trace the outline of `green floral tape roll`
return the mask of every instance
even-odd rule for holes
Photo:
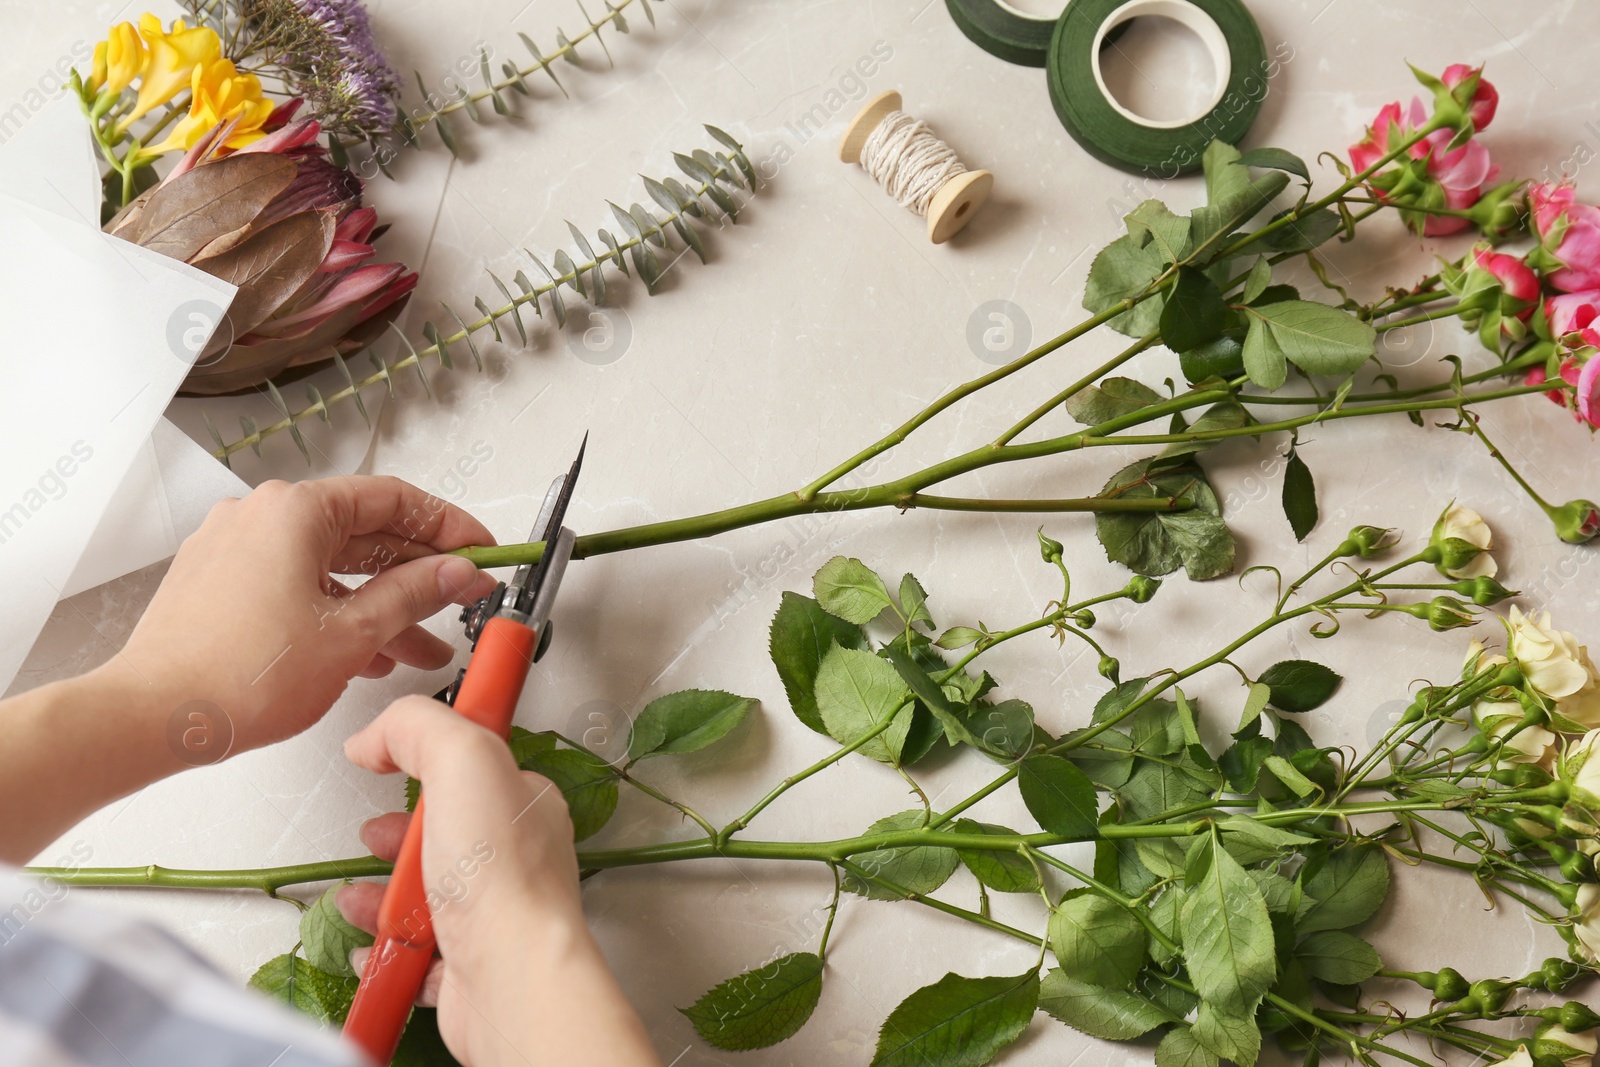
[[[1257,117],[1276,64],[1270,61],[1258,26],[1240,0],[1074,0],[1056,25],[1046,63],[1049,91],[1056,113],[1069,134],[1091,155],[1121,169],[1164,180],[1199,169],[1205,147],[1213,138],[1237,144]],[[1209,53],[1217,76],[1213,95],[1198,115],[1175,121],[1152,120],[1135,114],[1116,101],[1104,82],[1099,49],[1111,32],[1140,16],[1165,17],[1186,26],[1199,37]]]
[[[946,0],[946,6],[954,22],[967,38],[989,53],[1014,64],[1038,67],[1046,66],[1050,43],[1060,16],[1043,16],[1024,13],[1003,0]],[[1105,42],[1113,41],[1126,27],[1118,26],[1106,35]]]

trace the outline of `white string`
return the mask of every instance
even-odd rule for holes
[[[860,160],[863,167],[900,205],[910,208],[916,215],[925,216],[932,199],[949,180],[967,169],[952,148],[934,135],[927,123],[899,110],[890,111],[869,136],[861,150]]]

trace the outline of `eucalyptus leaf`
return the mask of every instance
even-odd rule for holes
[[[731,732],[758,703],[755,699],[736,696],[727,692],[692,689],[665,695],[650,702],[639,715],[633,726],[628,758],[634,761],[661,755],[692,752],[707,747]]]
[[[1180,1021],[1160,1005],[1139,994],[1099,987],[1074,979],[1058,968],[1047,972],[1041,984],[1038,1007],[1058,1020],[1088,1035],[1106,1040],[1125,1041],[1138,1037],[1162,1025]]]
[[[713,1047],[728,1051],[744,1051],[769,1047],[794,1035],[810,1019],[822,992],[823,959],[812,952],[792,953],[717,985],[688,1008],[678,1010],[690,1020],[699,1036]]]
[[[769,640],[769,651],[794,713],[806,726],[823,735],[828,732],[817,709],[815,690],[816,677],[826,652],[835,644],[847,649],[866,649],[867,641],[860,628],[825,611],[816,600],[797,593],[785,591],[771,626]]]
[[[1040,982],[1036,970],[1012,977],[967,978],[949,972],[938,982],[915,991],[897,1006],[883,1024],[871,1067],[982,1067],[1026,1030],[1039,1002]]]

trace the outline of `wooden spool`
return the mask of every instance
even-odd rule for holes
[[[993,184],[993,176],[988,170],[968,170],[950,179],[933,197],[927,213],[927,229],[930,242],[937,244],[944,243],[964,228],[988,196]],[[901,109],[902,97],[898,91],[888,90],[871,99],[853,119],[840,142],[839,157],[845,163],[859,163],[863,147],[874,130],[890,112]]]

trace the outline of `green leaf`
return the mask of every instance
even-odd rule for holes
[[[1180,916],[1185,962],[1192,981],[1202,999],[1221,1009],[1242,1014],[1252,1012],[1276,977],[1276,959],[1270,918],[1259,888],[1235,859],[1208,839],[1202,843],[1200,858],[1209,860],[1203,877],[1186,887]]]
[[[1174,351],[1181,352],[1213,341],[1219,337],[1226,323],[1227,307],[1220,290],[1204,273],[1192,267],[1179,267],[1176,280],[1160,316],[1160,330],[1163,343]]]
[[[1226,817],[1217,824],[1225,848],[1241,864],[1247,866],[1278,857],[1291,850],[1314,844],[1315,839],[1263,824],[1247,815],[1240,814]]]
[[[1156,466],[1152,459],[1138,460],[1113,475],[1100,495],[1124,499],[1152,499],[1160,497],[1177,497],[1192,500],[1196,506],[1187,511],[1164,513],[1097,513],[1095,530],[1109,558],[1145,575],[1160,577],[1183,567],[1191,579],[1204,580],[1225,574],[1233,567],[1234,541],[1220,515],[1220,505],[1203,472],[1193,463]]]
[[[887,659],[901,679],[938,721],[951,745],[966,744],[981,748],[983,743],[969,729],[958,708],[952,705],[944,690],[915,660],[898,646],[890,645],[882,649],[882,656]]]
[[[1209,1001],[1200,1002],[1193,1026],[1193,1036],[1205,1048],[1222,1059],[1231,1061],[1241,1067],[1253,1067],[1259,1056],[1261,1045],[1261,1032],[1254,1020],[1254,1007],[1247,1011],[1224,1009]]]
[[[1140,819],[1155,817],[1175,808],[1196,803],[1210,795],[1220,782],[1220,774],[1196,764],[1186,751],[1176,757],[1137,760],[1134,771],[1127,783],[1116,792],[1131,815]]]
[[[745,1051],[772,1046],[794,1035],[810,1019],[822,992],[823,959],[812,952],[788,954],[763,966],[730,979],[712,988],[690,1007],[678,1010],[691,1021],[698,1035],[713,1047],[728,1051]]]
[[[1138,1037],[1163,1024],[1178,1022],[1178,1018],[1154,1002],[1138,994],[1098,987],[1069,977],[1060,969],[1051,969],[1044,977],[1040,990],[1039,1007],[1058,1020],[1088,1035],[1106,1040],[1125,1041]]]
[[[1147,240],[1158,249],[1165,264],[1175,263],[1187,255],[1191,247],[1190,236],[1191,223],[1188,217],[1176,215],[1160,200],[1146,199],[1124,218],[1131,236],[1139,240]]]
[[[1270,147],[1263,147],[1244,152],[1236,162],[1245,166],[1284,171],[1309,181],[1310,179],[1306,164],[1300,157],[1282,148]]]
[[[955,849],[934,846],[912,845],[871,850],[852,857],[852,862],[870,875],[881,878],[907,893],[922,895],[933,892],[946,882],[958,867],[959,859]],[[922,829],[926,821],[926,813],[919,808],[892,815],[873,823],[866,832],[867,836],[889,832]],[[894,900],[905,899],[902,893],[876,882],[861,878],[853,872],[846,871],[841,881],[847,891],[878,900]]]
[[[599,831],[614,813],[618,802],[618,781],[613,768],[592,754],[572,749],[532,753],[521,765],[522,769],[536,772],[551,780],[566,799],[574,828],[574,840],[581,841]]]
[[[260,967],[249,980],[248,985],[302,1013],[327,1024],[339,1025],[347,1015],[358,984],[357,977],[342,977],[324,972],[298,956],[286,954],[271,959]]]
[[[865,624],[875,619],[884,610],[894,606],[887,589],[880,577],[858,559],[836,556],[829,560],[814,576],[814,593],[823,609],[847,622]]]
[[[1039,875],[1033,864],[1025,857],[1015,852],[975,849],[958,849],[957,853],[961,861],[983,885],[998,892],[1013,893],[1036,892],[1040,886]],[[962,818],[953,823],[953,832],[960,834],[979,834],[995,836],[1011,836],[1018,832],[1003,826],[979,822]]]
[[[1201,1044],[1190,1025],[1181,1025],[1168,1032],[1156,1048],[1155,1055],[1155,1067],[1219,1067],[1219,1059]]]
[[[1288,760],[1281,756],[1275,754],[1266,757],[1263,763],[1263,769],[1270,772],[1282,784],[1288,788],[1298,797],[1305,798],[1318,790],[1317,785]]]
[[[1240,157],[1236,149],[1220,141],[1213,141],[1206,150],[1204,161],[1208,203],[1192,212],[1192,236],[1196,247],[1240,226],[1264,209],[1288,184],[1289,176],[1283,172],[1271,173],[1252,179],[1247,168],[1239,164]]]
[[[1122,731],[1108,729],[1098,733],[1094,739],[1066,751],[1065,758],[1074,763],[1095,784],[1114,790],[1126,783],[1134,768],[1134,757],[1128,752],[1132,740]],[[1068,742],[1086,730],[1068,732],[1062,740]]]
[[[1296,909],[1298,902],[1296,898],[1297,890],[1293,882],[1281,875],[1269,870],[1252,868],[1246,871],[1261,891],[1270,915],[1278,915],[1291,916]]]
[[[912,720],[911,693],[892,664],[870,652],[833,646],[824,656],[816,677],[815,694],[819,714],[830,736],[842,744],[849,744],[891,717],[895,720],[886,730],[864,744],[858,751],[880,762],[898,764]]]
[[[1344,985],[1355,985],[1373,976],[1382,966],[1381,958],[1375,948],[1363,939],[1342,931],[1326,930],[1312,933],[1304,938],[1294,951],[1312,976],[1327,982]]]
[[[1088,426],[1094,426],[1131,413],[1162,400],[1162,395],[1138,381],[1124,377],[1109,377],[1076,393],[1066,401],[1066,410],[1072,418]]]
[[[1160,246],[1154,242],[1146,244],[1142,233],[1138,238],[1130,234],[1115,239],[1096,255],[1086,280],[1083,304],[1088,311],[1096,314],[1109,310],[1120,302],[1144,291],[1166,267]],[[1129,310],[1112,318],[1108,325],[1127,336],[1141,337],[1158,329],[1164,296],[1158,292]]]
[[[1020,792],[1029,811],[1044,830],[1071,840],[1093,840],[1098,834],[1098,805],[1095,788],[1086,775],[1068,760],[1054,755],[1030,756],[1020,764],[1018,776]]]
[[[770,654],[789,699],[791,708],[799,720],[818,733],[828,734],[818,711],[814,689],[817,672],[828,649],[835,644],[847,649],[865,649],[868,642],[859,628],[823,610],[817,601],[797,593],[785,591],[771,626],[769,644]]]
[[[1288,300],[1245,308],[1250,324],[1244,347],[1245,366],[1253,381],[1265,388],[1277,389],[1286,377],[1282,362],[1285,358],[1307,373],[1342,377],[1356,371],[1374,352],[1376,333],[1373,326],[1336,307],[1306,300]]]
[[[1026,1030],[1039,1002],[1040,984],[1036,970],[1012,977],[967,978],[949,972],[938,982],[918,990],[899,1004],[884,1022],[871,1067],[980,1067],[1015,1040]]]
[[[1021,758],[1034,748],[1039,739],[1032,705],[1019,699],[1011,699],[994,704],[974,702],[970,705],[967,726],[975,737],[974,744],[991,757],[1002,762],[1011,762]]]
[[[553,732],[531,732],[519,726],[513,725],[510,732],[509,745],[514,759],[521,769],[530,769],[523,765],[526,760],[537,753],[552,751],[556,749],[558,740]]]
[[[1270,253],[1280,252],[1299,253],[1313,250],[1338,234],[1345,226],[1337,211],[1330,208],[1325,208],[1285,224],[1240,251],[1245,254],[1257,252]],[[1288,209],[1273,216],[1272,221],[1276,222],[1288,214]]]
[[[349,978],[358,977],[350,962],[352,949],[371,946],[374,941],[373,935],[350,924],[335,905],[335,897],[346,882],[325,891],[300,917],[299,936],[308,962],[319,970],[334,976]]]
[[[634,761],[661,755],[693,752],[711,745],[731,732],[759,702],[754,699],[736,696],[727,692],[692,689],[665,695],[650,702],[634,722],[628,757]]]
[[[1050,946],[1065,974],[1077,980],[1099,987],[1125,990],[1131,988],[1145,962],[1147,933],[1137,917],[1126,908],[1091,890],[1070,891],[1051,913],[1048,928]]]
[[[933,620],[926,607],[927,593],[915,576],[908,572],[902,577],[899,588],[900,605],[908,624],[923,622],[931,629],[934,625]]]
[[[1216,403],[1207,409],[1186,431],[1193,433],[1205,433],[1243,428],[1251,424],[1253,419],[1242,405],[1230,400]],[[1196,453],[1213,448],[1222,443],[1222,439],[1176,442],[1168,445],[1160,454],[1164,458]]]
[[[389,1067],[460,1067],[458,1061],[451,1055],[438,1030],[436,1009],[414,1007],[394,1056]]]
[[[1283,712],[1303,713],[1321,706],[1336,692],[1342,681],[1342,677],[1323,664],[1304,660],[1290,660],[1277,663],[1263,672],[1258,681],[1269,688],[1271,704]]]
[[[1187,382],[1198,383],[1212,379],[1232,379],[1243,372],[1242,343],[1239,337],[1244,335],[1244,330],[1230,330],[1210,343],[1179,353],[1180,366]]]
[[[1338,850],[1331,853],[1309,873],[1302,871],[1302,882],[1306,896],[1296,920],[1296,930],[1302,934],[1353,927],[1371,917],[1381,906],[1388,893],[1390,874],[1385,854],[1379,846],[1371,845]]]
[[[958,649],[983,639],[984,635],[981,631],[963,626],[955,626],[943,632],[935,642],[937,647],[948,650]]]
[[[1247,277],[1242,294],[1242,302],[1247,304],[1252,302],[1264,292],[1270,283],[1271,279],[1271,265],[1266,256],[1258,257]]]
[[[1310,470],[1296,451],[1292,449],[1288,455],[1282,493],[1282,505],[1297,541],[1303,541],[1316,524],[1319,515],[1314,481]]]

